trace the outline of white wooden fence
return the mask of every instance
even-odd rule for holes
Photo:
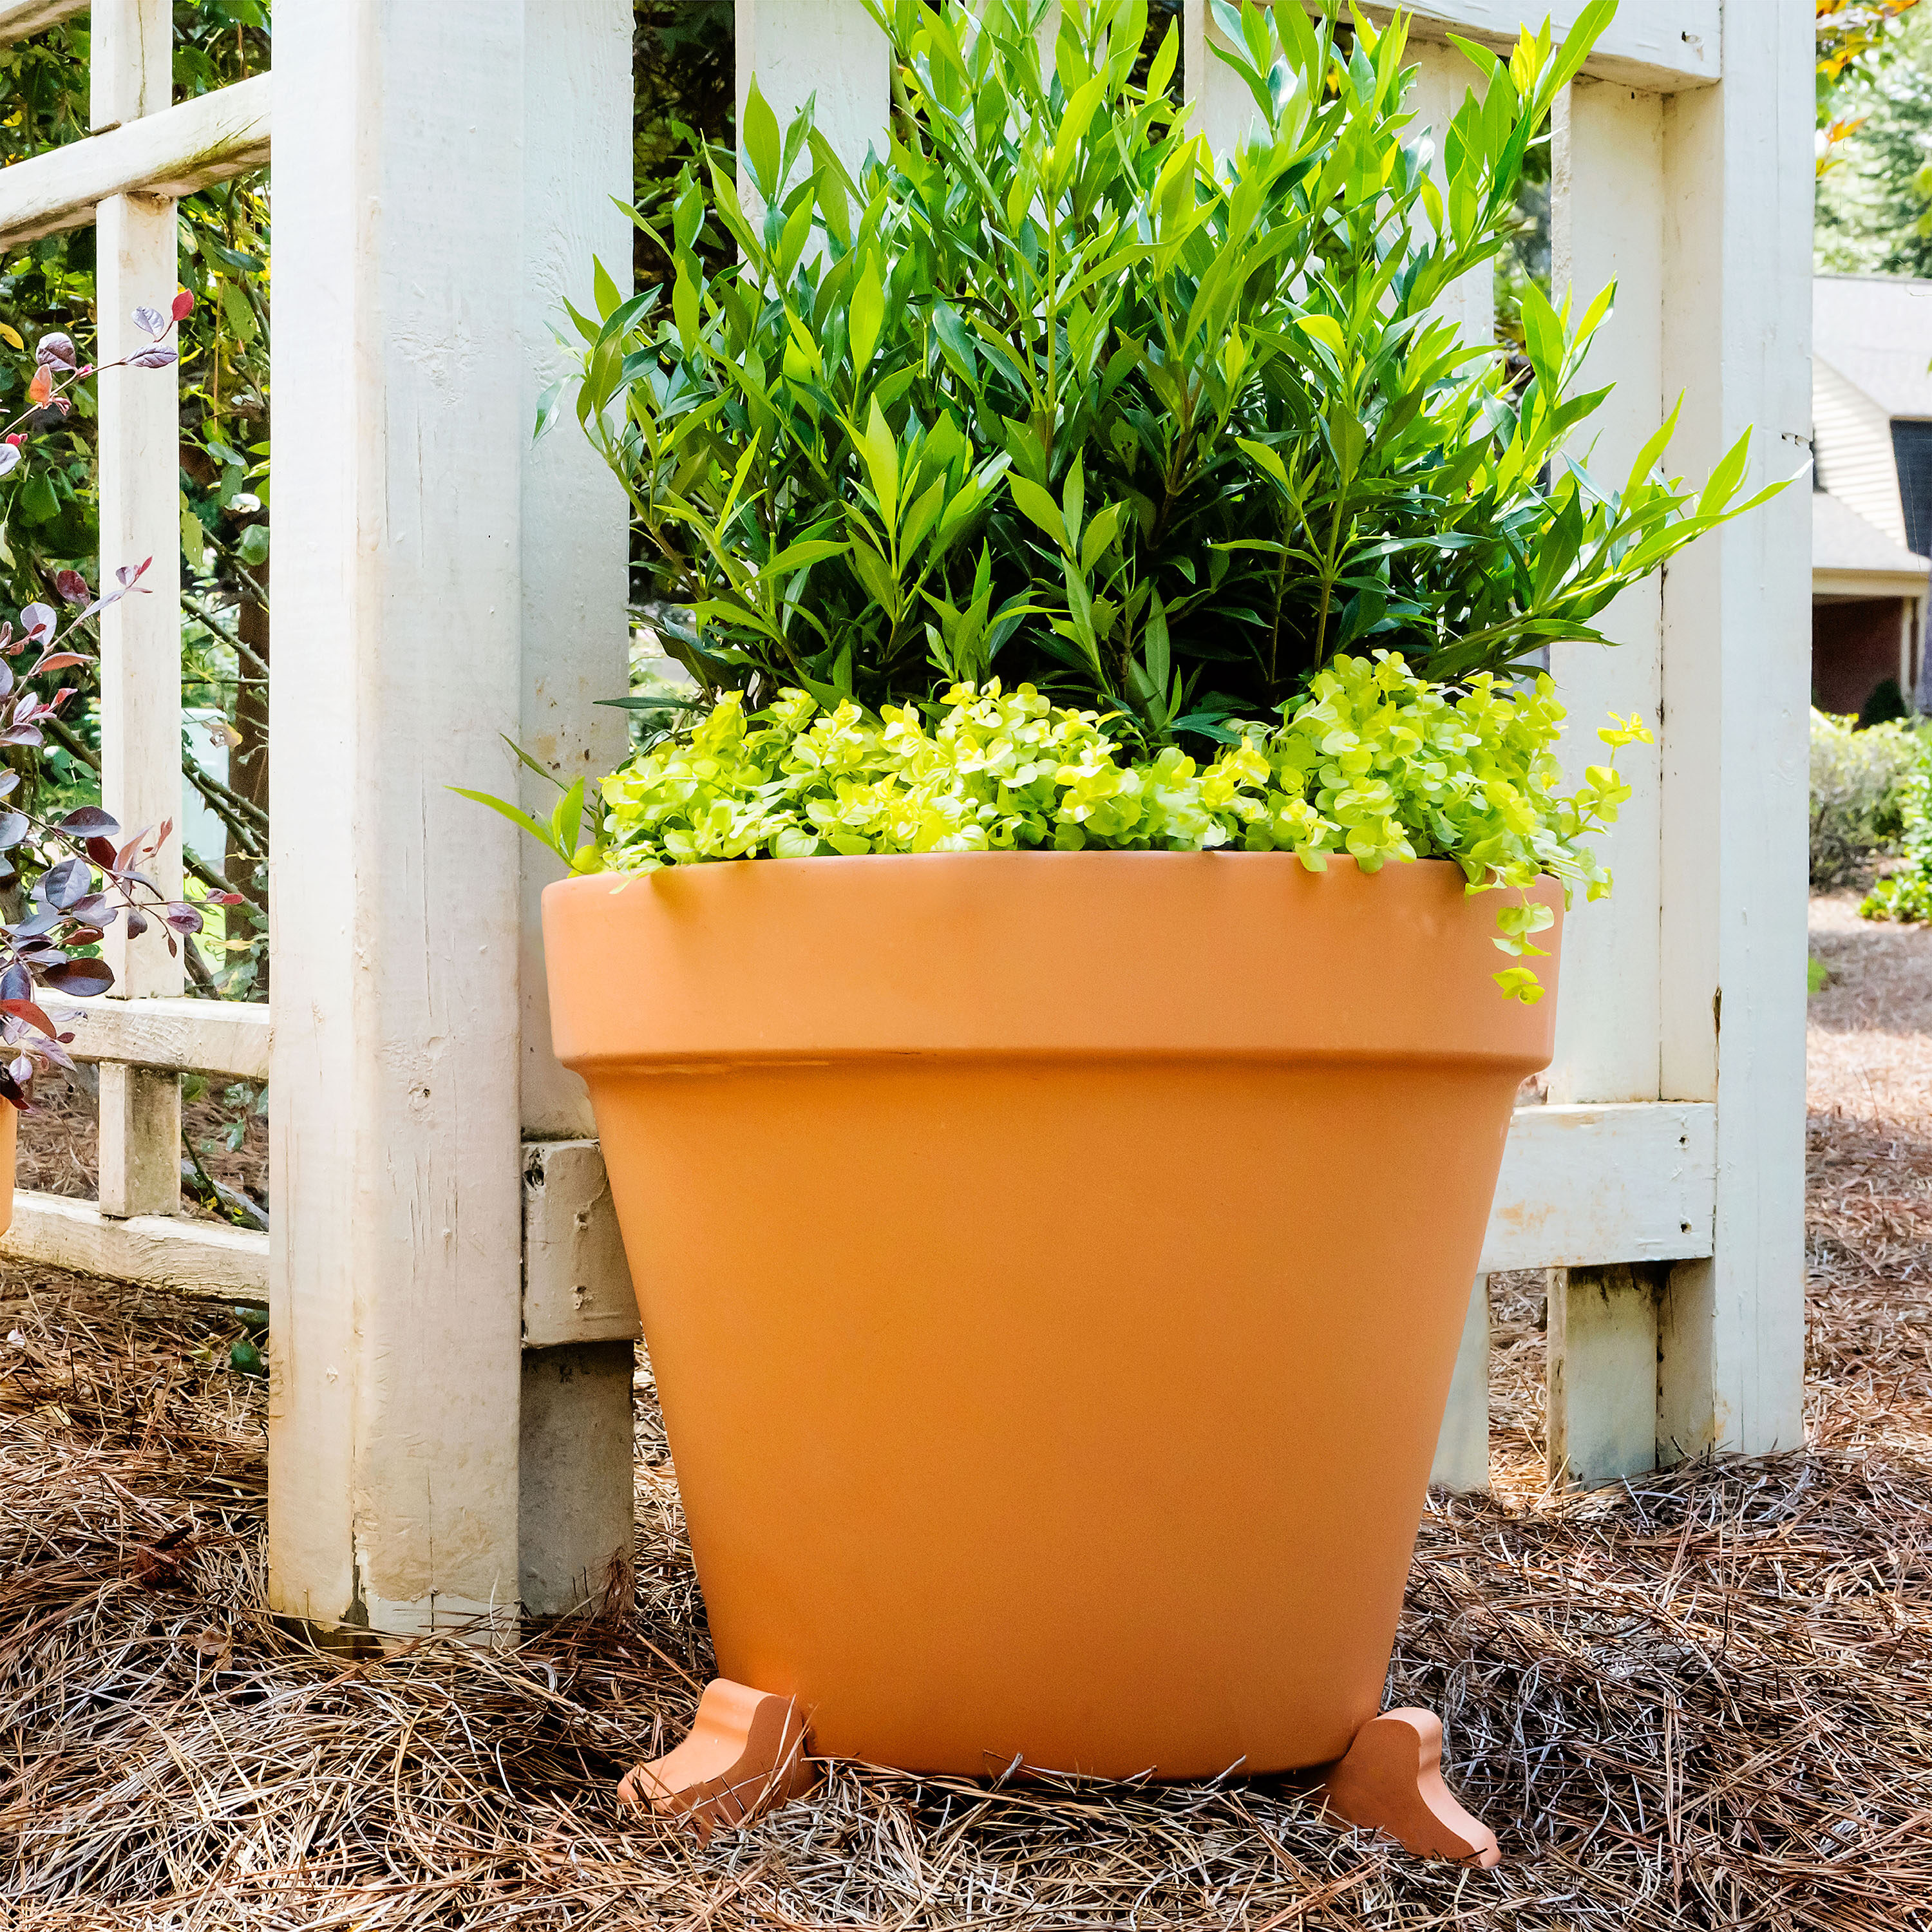
[[[101,1204],[21,1197],[9,1252],[227,1298],[271,1301],[271,1589],[285,1612],[394,1632],[566,1608],[597,1589],[629,1552],[631,1302],[581,1088],[550,1059],[535,911],[543,859],[444,788],[505,782],[508,731],[566,778],[622,755],[622,714],[592,706],[626,683],[625,507],[574,439],[530,440],[561,296],[586,305],[592,251],[621,279],[628,257],[630,9],[625,0],[281,1],[275,16],[278,74],[169,106],[165,0],[97,0],[94,136],[0,173],[0,243],[96,220],[106,360],[128,308],[172,290],[171,196],[262,161],[275,120],[276,639],[272,694],[272,1043],[266,1010],[186,1001],[150,956],[87,1016],[80,1049],[104,1066]],[[1482,1267],[1551,1269],[1552,1453],[1570,1474],[1594,1480],[1705,1449],[1792,1447],[1802,1439],[1803,922],[1809,521],[1802,489],[1703,544],[1612,613],[1620,650],[1562,650],[1556,668],[1583,730],[1612,707],[1655,713],[1658,752],[1624,756],[1637,792],[1613,841],[1618,896],[1573,916],[1549,1103],[1520,1111]],[[1761,475],[1796,470],[1808,446],[1811,17],[1801,1],[1631,0],[1562,105],[1555,141],[1556,282],[1622,290],[1588,373],[1618,382],[1600,446],[1614,471],[1684,393],[1677,460],[1699,470],[1753,422]],[[179,782],[175,625],[173,389],[152,376],[101,394],[104,551],[156,556],[159,596],[116,607],[104,670],[106,803],[131,824],[173,814]],[[737,0],[740,95],[752,68],[782,118],[816,94],[819,125],[856,161],[886,123],[887,56],[859,0]],[[270,1072],[272,1232],[267,1240],[175,1219],[176,1073],[191,1066],[256,1078]],[[1445,32],[1504,44],[1522,0],[1431,0],[1418,26],[1424,121],[1442,126],[1472,75]],[[1480,1280],[1438,1474],[1468,1488],[1486,1480],[1486,1301]],[[1234,77],[1206,54],[1203,0],[1187,0],[1185,72],[1211,136],[1225,144],[1249,111]],[[0,1],[0,38],[79,10],[71,0]],[[1491,292],[1474,277],[1456,292],[1464,326],[1486,338]]]

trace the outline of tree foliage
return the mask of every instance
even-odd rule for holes
[[[1820,267],[1828,271],[1919,275],[1932,274],[1932,11],[1914,4],[1882,38],[1865,41],[1857,58],[1833,72],[1821,116],[1826,124],[1816,201],[1816,253]],[[1821,50],[1820,89],[1826,86],[1826,63]]]

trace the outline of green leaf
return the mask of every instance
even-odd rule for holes
[[[862,378],[870,364],[881,331],[884,312],[884,292],[875,260],[868,257],[854,290],[849,319],[849,327],[855,375]]]
[[[1115,541],[1124,505],[1118,502],[1108,505],[1096,514],[1086,528],[1081,545],[1080,566],[1083,574],[1090,575],[1096,563],[1111,548]]]
[[[623,300],[614,281],[599,258],[593,256],[593,300],[600,317],[607,320],[622,305]]]
[[[782,146],[776,117],[760,92],[754,75],[749,82],[743,117],[743,142],[753,181],[761,196],[768,202],[776,198],[779,185]]]
[[[1066,530],[1060,506],[1048,491],[1030,478],[1011,472],[1007,478],[1009,489],[1017,506],[1064,550],[1069,545]]]
[[[447,788],[456,794],[490,808],[533,837],[537,842],[568,862],[571,854],[563,848],[552,830],[518,806],[487,793],[453,785]]]

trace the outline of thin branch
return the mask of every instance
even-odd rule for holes
[[[203,599],[184,591],[180,599],[183,605],[192,610],[200,622],[236,652],[237,656],[265,682],[269,674],[269,664],[238,637],[238,630],[230,631],[219,620],[219,614]]]
[[[252,832],[266,832],[269,824],[266,812],[194,764],[191,755],[184,750],[183,755],[183,770],[212,808],[235,829],[238,829],[230,812],[239,815],[241,823]]]

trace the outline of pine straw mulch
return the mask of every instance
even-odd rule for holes
[[[1426,1864],[1326,1821],[1291,1781],[1230,1780],[1197,1787],[970,1784],[836,1765],[811,1801],[700,1849],[674,1830],[620,1816],[610,1789],[620,1771],[678,1736],[708,1667],[701,1617],[649,1388],[640,1389],[640,1593],[625,1618],[548,1631],[494,1657],[439,1640],[380,1662],[316,1651],[260,1614],[263,1464],[260,1391],[224,1367],[234,1326],[190,1306],[40,1270],[9,1270],[0,1291],[0,1922],[12,1932],[86,1928],[1427,1928],[1932,1927],[1932,1088],[1892,1082],[1881,1019],[1908,1060],[1932,1042],[1932,935],[1828,929],[1817,943],[1840,979],[1814,1004],[1811,1444],[1806,1453],[1697,1466],[1580,1497],[1542,1495],[1534,1479],[1542,1350],[1535,1283],[1518,1279],[1498,1298],[1498,1496],[1439,1502],[1423,1528],[1390,1694],[1444,1715],[1455,1781],[1502,1837],[1506,1862],[1490,1874]]]

